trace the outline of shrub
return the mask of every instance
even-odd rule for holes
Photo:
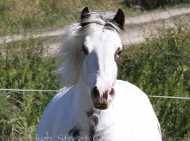
[[[190,0],[125,0],[125,2],[127,6],[136,5],[142,6],[144,8],[148,10],[153,9],[160,7],[162,7],[168,5],[173,5],[183,3],[190,3]]]
[[[187,27],[179,25],[177,28],[169,29],[146,41],[145,43],[138,45],[132,45],[129,47],[125,48],[121,58],[121,64],[119,74],[119,78],[130,81],[138,86],[149,95],[185,96],[190,96],[190,35],[190,29]],[[44,56],[43,40],[39,38],[40,39],[30,39],[1,45],[0,60],[0,87],[3,88],[38,89],[58,89],[57,77],[52,73],[56,69],[55,56]],[[41,92],[42,93],[32,92],[20,92],[22,91],[14,92],[0,92],[0,138],[3,140],[28,140],[26,141],[34,140],[36,126],[43,111],[49,101],[51,100],[55,93]],[[190,118],[189,120],[190,112],[190,104],[188,100],[159,99],[151,98],[151,101],[160,121],[163,134],[163,139],[166,141],[180,141],[189,139],[190,133]]]
[[[169,29],[154,37],[151,39],[147,39],[146,43],[138,45],[132,45],[126,48],[122,55],[120,72],[119,73],[119,78],[127,80],[135,84],[145,91],[149,95],[174,96],[180,96],[185,97],[190,95],[190,35],[190,31],[188,27],[182,26],[179,25],[177,28]],[[190,108],[190,101],[186,100],[165,99],[151,98],[151,101],[155,109],[161,124],[163,134],[163,138],[167,141],[172,140],[181,140],[190,130]]]
[[[14,89],[40,89],[44,90],[49,89],[58,89],[58,85],[57,78],[53,73],[56,67],[55,58],[51,56],[44,57],[44,49],[42,45],[43,40],[39,38],[40,39],[33,39],[25,40],[17,42],[12,42],[8,44],[1,45],[0,60],[0,88]],[[3,140],[33,140],[34,135],[36,126],[43,111],[47,104],[51,99],[54,96],[55,92],[51,93],[47,92],[35,92],[9,91],[5,92],[1,91],[0,94],[0,137]]]

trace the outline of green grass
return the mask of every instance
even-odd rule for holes
[[[35,39],[25,40],[17,42],[12,42],[8,44],[1,45],[0,62],[0,88],[4,88],[27,89],[40,89],[44,90],[48,89],[57,90],[58,88],[58,83],[57,76],[53,73],[56,68],[56,64],[54,56],[50,56],[44,57],[44,49],[42,46],[43,40],[39,38],[40,39]],[[10,91],[6,92],[1,90],[0,95],[0,138],[3,138],[3,140],[24,140],[28,141],[33,139],[35,134],[36,125],[43,111],[47,104],[51,99],[54,96],[55,92],[22,92],[20,91],[16,92]]]
[[[126,80],[133,83],[139,87],[149,95],[168,96],[172,96],[189,97],[190,95],[190,36],[190,32],[189,25],[179,25],[178,27],[173,29],[169,29],[160,33],[157,37],[153,37],[142,44],[136,45],[131,45],[130,47],[126,48],[122,55],[120,72],[119,73],[119,78]],[[163,141],[178,141],[183,139],[185,134],[190,134],[190,108],[190,104],[189,100],[179,100],[167,99],[151,98],[151,101],[155,109],[161,124],[163,135]]]
[[[88,6],[90,10],[101,10],[105,11],[107,10],[116,12],[118,8],[122,8],[124,10],[126,17],[131,16],[147,13],[146,10],[140,11],[136,9],[127,7],[124,2],[116,0],[108,0],[104,1],[100,0],[72,0],[67,1],[67,0],[63,1],[59,0],[46,0],[42,1],[36,0],[0,0],[0,36],[11,34],[16,34],[14,33],[21,34],[31,32],[39,32],[56,28],[64,27],[64,26],[79,20],[81,11],[84,7]],[[179,5],[178,4],[177,8],[182,7],[189,7],[189,4],[184,5],[183,4]],[[165,7],[165,11],[166,10],[172,7]],[[156,11],[164,10],[160,8]],[[148,11],[149,13],[153,11]]]
[[[16,33],[29,32],[36,30],[52,29],[53,28],[62,27],[70,23],[72,23],[79,20],[80,14],[79,14],[83,8],[87,6],[92,10],[111,10],[116,11],[119,7],[124,8],[126,7],[116,0],[108,1],[107,2],[100,0],[92,1],[94,0],[80,0],[82,1],[74,0],[65,1],[57,0],[48,0],[44,1],[32,0],[1,0],[0,3],[0,35],[4,35],[12,33]]]
[[[170,29],[160,32],[159,36],[148,39],[145,43],[138,45],[132,45],[123,52],[121,60],[121,64],[119,74],[119,78],[130,81],[141,88],[149,95],[190,96],[190,46],[190,32],[189,25],[180,25],[174,29]],[[0,0],[0,36],[5,35],[19,33],[24,33],[51,29],[57,27],[62,27],[79,19],[81,9],[88,5],[91,10],[107,10],[116,11],[119,7],[125,10],[126,16],[133,16],[139,14],[147,13],[147,11],[137,11],[131,8],[127,8],[124,4],[115,0],[106,2],[101,0],[93,1],[83,0],[79,1],[75,0],[66,1],[54,0],[41,1],[35,0]],[[44,56],[45,48],[43,48],[43,43],[54,42],[56,39],[45,38],[31,39],[3,44],[0,45],[0,88],[39,89],[59,89],[57,76],[53,73],[57,67],[55,56]],[[24,92],[0,91],[0,140],[6,141],[11,140],[15,141],[20,140],[27,141],[34,140],[36,127],[40,117],[44,109],[55,93],[49,92]],[[186,141],[190,140],[190,104],[189,100],[181,100],[163,99],[151,98],[151,101],[160,121],[162,129],[164,141]],[[185,7],[184,4],[176,8]]]
[[[122,54],[119,74],[119,78],[133,83],[139,87],[149,95],[185,96],[189,96],[190,94],[190,47],[189,48],[190,40],[190,31],[189,26],[181,25],[174,29],[169,29],[159,34],[159,36],[148,39],[145,43],[138,45],[132,45],[124,50]],[[59,88],[57,76],[53,73],[57,66],[55,56],[48,56],[44,57],[44,49],[42,46],[46,40],[40,39],[30,39],[1,45],[4,51],[0,53],[0,87],[3,88],[38,89],[53,89],[57,90]],[[43,111],[49,101],[51,100],[55,93],[45,92],[8,92],[0,91],[0,137],[3,141],[12,140],[22,140],[26,141],[33,140],[35,137],[36,126]],[[178,100],[168,99],[150,98],[161,124],[163,136],[163,141],[187,141],[190,137],[190,108],[189,110],[190,104],[189,100]]]

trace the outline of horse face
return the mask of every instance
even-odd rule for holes
[[[91,91],[91,96],[94,107],[98,109],[107,109],[109,106],[110,102],[114,99],[115,93],[114,87],[117,77],[117,63],[122,47],[121,41],[118,35],[114,32],[107,29],[103,29],[102,31],[98,31],[94,32],[86,37],[84,41],[84,43],[82,49],[84,53],[83,67],[84,81]]]

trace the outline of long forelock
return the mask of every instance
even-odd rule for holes
[[[101,29],[105,29],[105,28],[113,31],[118,33],[119,35],[123,32],[122,31],[120,28],[113,20],[115,13],[111,12],[104,12],[96,11],[94,12],[90,12],[87,17],[86,19],[81,20],[81,23],[85,24],[86,22],[87,26],[86,27],[82,27],[82,29],[86,29],[88,32],[91,31]]]
[[[58,67],[57,72],[60,76],[61,87],[69,87],[77,83],[79,78],[81,71],[83,59],[83,54],[81,50],[83,44],[84,38],[94,31],[105,29],[111,30],[119,35],[123,32],[122,31],[112,20],[114,15],[114,13],[110,12],[105,12],[105,13],[96,11],[98,12],[91,12],[89,17],[77,23],[75,23],[68,27],[66,33],[65,31],[64,39],[62,45],[58,54],[58,61],[59,69]],[[88,23],[87,26],[81,26],[81,23]]]

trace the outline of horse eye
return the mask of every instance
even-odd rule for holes
[[[121,50],[117,52],[119,53],[116,54],[120,55],[122,51]]]
[[[119,58],[120,53],[121,55],[122,50],[119,46],[118,48],[115,55],[117,55]]]
[[[82,51],[83,51],[85,55],[89,54],[89,53],[85,46],[83,44],[81,52]]]

